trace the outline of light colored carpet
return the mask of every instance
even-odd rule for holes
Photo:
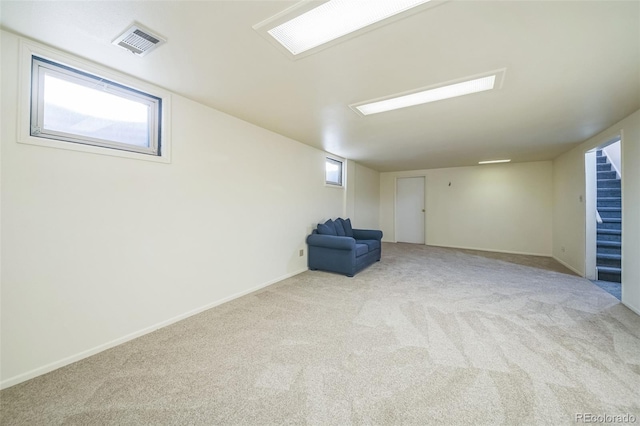
[[[321,272],[307,272],[69,366],[0,392],[2,425],[69,424],[192,424],[249,425],[299,424],[465,424],[482,425],[573,424],[577,413],[620,415],[630,413],[640,420],[640,318],[588,280],[550,269],[549,259],[475,254],[458,250],[403,244],[383,244],[383,260],[352,278]]]

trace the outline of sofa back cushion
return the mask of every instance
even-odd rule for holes
[[[332,233],[331,235],[337,236],[338,235],[336,230],[334,221],[330,219],[323,224],[327,226],[328,226]]]
[[[337,220],[333,222],[338,236],[346,236],[345,230],[343,226],[343,223],[341,219],[337,219]]]
[[[334,231],[325,224],[318,224],[317,227],[317,233],[323,235],[336,235]]]
[[[350,219],[349,218],[345,219],[343,219],[339,218],[338,221],[340,221],[343,227],[346,236],[351,237],[353,237],[353,230]]]

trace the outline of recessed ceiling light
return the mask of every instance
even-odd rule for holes
[[[351,108],[364,115],[369,115],[427,103],[490,90],[501,87],[503,77],[505,70],[503,69],[472,78],[470,77],[462,81],[452,82],[415,90],[414,91],[401,93],[377,100],[351,105]]]
[[[502,163],[506,163],[512,161],[509,159],[504,159],[502,160],[497,160],[481,161],[477,164],[487,164]]]
[[[426,3],[431,0],[380,0],[376,1],[352,0],[330,0],[268,30],[267,33],[274,38],[292,54],[297,55],[341,37]],[[257,29],[281,17],[279,15],[253,27]],[[306,8],[311,3],[306,0],[294,6],[295,9]],[[289,16],[289,11],[285,11],[284,15]]]

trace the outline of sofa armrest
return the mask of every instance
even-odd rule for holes
[[[381,240],[383,235],[382,231],[378,230],[353,229],[353,235],[355,239],[360,240]]]
[[[342,236],[337,236],[316,234],[312,234],[307,237],[307,244],[309,245],[328,248],[344,250],[354,250],[356,245],[354,238]]]

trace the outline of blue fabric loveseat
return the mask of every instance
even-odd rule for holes
[[[311,270],[321,270],[339,273],[352,277],[358,272],[373,263],[381,259],[381,248],[382,230],[365,230],[352,228],[350,219],[340,219],[330,220],[320,225],[307,237],[308,251],[308,265]]]

